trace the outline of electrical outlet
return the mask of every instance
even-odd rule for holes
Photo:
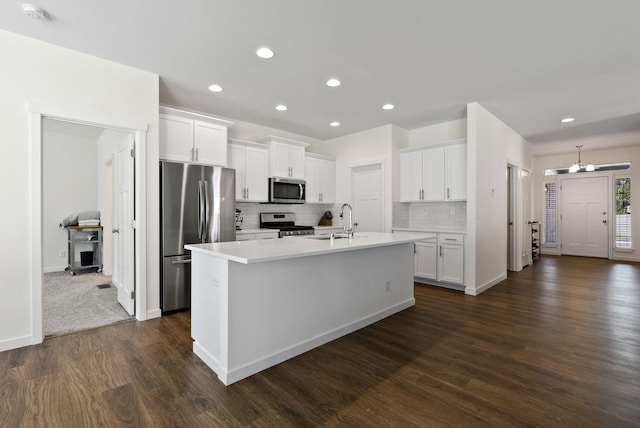
[[[385,283],[385,290],[387,293],[390,289],[390,280],[386,280]]]
[[[59,257],[61,258],[65,258],[66,256],[66,252],[65,250],[61,250],[60,252],[59,250]]]

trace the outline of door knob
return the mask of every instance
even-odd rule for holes
[[[119,229],[117,228],[113,228],[112,231],[112,233],[119,233]]]

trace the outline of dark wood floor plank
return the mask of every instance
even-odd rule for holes
[[[640,427],[640,265],[566,256],[544,258],[519,273],[509,273],[509,278],[476,298],[445,289],[420,285],[415,286],[416,306],[225,388],[192,350],[189,312],[183,312],[141,323],[129,322],[48,339],[43,344],[0,353],[0,426],[72,426],[229,427],[242,426],[265,427],[367,426],[493,427],[534,426],[575,427]]]

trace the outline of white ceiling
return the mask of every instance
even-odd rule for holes
[[[23,14],[20,1],[0,1],[0,28],[160,74],[160,103],[268,126],[323,140],[390,123],[412,129],[465,116],[465,105],[476,100],[539,148],[551,149],[551,142],[585,140],[594,145],[640,143],[640,2],[636,0],[430,0],[193,0],[189,1],[127,0],[94,1],[78,0],[41,0],[37,5],[51,14],[49,21],[36,21]],[[260,60],[253,52],[265,44],[277,53],[272,60]],[[324,82],[334,76],[344,83],[338,88],[328,88]],[[212,83],[222,84],[224,91],[215,95],[206,89]],[[380,107],[387,102],[397,105],[393,111],[383,111]],[[561,117],[575,116],[573,124],[560,124]],[[276,104],[287,104],[287,112],[275,111]],[[341,127],[331,128],[330,121],[340,121]]]

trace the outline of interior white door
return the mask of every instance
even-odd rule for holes
[[[571,255],[608,258],[608,210],[607,206],[609,185],[607,177],[592,177],[589,178],[563,179],[561,183],[561,225],[562,231],[561,254]]]
[[[376,164],[359,167],[353,169],[354,219],[358,224],[357,231],[362,232],[381,232],[384,230],[383,211],[382,168],[381,164]]]
[[[135,287],[135,271],[134,230],[132,226],[134,218],[134,159],[131,155],[134,145],[134,137],[132,133],[125,138],[114,158],[114,195],[113,238],[114,261],[112,281],[118,290],[118,302],[132,316],[135,310],[135,301],[134,297]]]

